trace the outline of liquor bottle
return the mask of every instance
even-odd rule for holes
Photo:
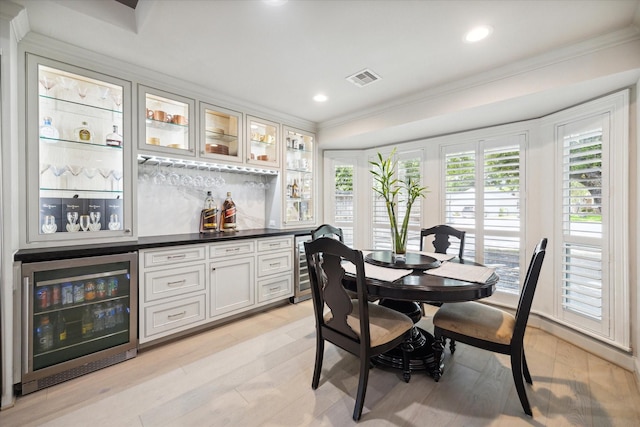
[[[39,326],[36,331],[37,338],[38,348],[41,352],[47,351],[52,349],[54,344],[53,337],[53,329],[48,316],[46,315],[41,318]]]
[[[52,117],[43,117],[43,125],[40,126],[40,136],[46,138],[59,139],[59,133],[56,128],[52,126]]]
[[[295,178],[291,189],[291,198],[298,198],[300,197],[299,192],[299,187],[296,179]]]
[[[74,131],[74,135],[77,140],[81,142],[91,142],[92,140],[92,133],[86,121],[83,121],[81,126],[77,127]]]
[[[227,192],[227,197],[223,204],[221,219],[222,227],[222,231],[228,232],[229,231],[235,231],[237,226],[236,221],[236,207],[231,197],[231,192]]]
[[[90,338],[93,334],[93,317],[90,311],[88,306],[85,306],[83,312],[81,324],[82,330],[82,338]]]
[[[123,139],[123,138],[118,132],[118,127],[117,125],[113,125],[113,132],[108,134],[106,137],[106,145],[113,146],[122,147]]]
[[[66,320],[63,315],[62,312],[58,312],[57,319],[55,325],[55,330],[54,339],[56,346],[63,346],[66,342],[67,335],[66,328]]]
[[[218,210],[211,193],[209,190],[205,199],[204,208],[201,212],[200,221],[200,233],[211,233],[217,231],[218,225]]]

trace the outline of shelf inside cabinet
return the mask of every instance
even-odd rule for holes
[[[59,139],[41,136],[40,137],[40,141],[47,144],[52,147],[57,146],[61,148],[91,149],[92,150],[103,150],[105,149],[122,151],[123,146],[115,146],[102,144],[95,142],[90,142],[76,141],[65,139]]]
[[[175,132],[180,132],[187,133],[189,129],[189,125],[179,124],[168,122],[151,119],[147,118],[146,121],[146,125],[151,128],[170,131]]]
[[[226,143],[237,141],[238,137],[236,135],[232,135],[208,130],[205,131],[206,139],[208,140],[225,142]]]
[[[66,99],[58,97],[54,97],[40,94],[41,105],[47,107],[56,109],[56,111],[69,112],[76,112],[78,107],[85,108],[89,108],[122,115],[123,112],[121,108],[116,109],[105,106],[100,106]],[[54,102],[57,105],[49,105]]]

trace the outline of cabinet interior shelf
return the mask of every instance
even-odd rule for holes
[[[207,141],[212,141],[212,143],[221,142],[233,142],[237,141],[238,137],[234,135],[226,134],[212,131],[206,130],[206,137]]]
[[[292,172],[306,174],[312,174],[312,171],[308,170],[309,169],[295,168],[288,168],[286,169],[288,172]]]
[[[287,152],[290,153],[312,153],[312,150],[302,149],[298,149],[290,147],[286,147]]]
[[[114,194],[122,194],[124,190],[105,190],[85,189],[81,189],[59,188],[47,188],[41,187],[39,191],[66,192],[70,192],[91,193]]]
[[[98,106],[90,104],[74,101],[67,100],[62,98],[58,98],[47,95],[40,94],[39,96],[42,100],[57,101],[70,105],[75,105],[105,111],[112,113],[122,114],[124,112],[121,110],[117,110]]]
[[[276,144],[273,142],[260,141],[252,139],[251,138],[251,143],[260,146],[265,146],[270,147],[268,146],[273,146]]]
[[[149,127],[162,130],[166,130],[174,132],[182,132],[186,133],[189,129],[189,125],[184,125],[168,122],[160,121],[152,119],[147,118],[146,123],[147,127]]]
[[[102,335],[97,336],[89,339],[83,339],[75,343],[43,352],[38,353],[33,355],[35,358],[44,356],[59,352],[59,351],[76,347],[78,347],[85,344],[115,336],[125,333],[129,334],[129,329],[127,326],[126,328]]]
[[[76,141],[64,139],[59,139],[40,136],[41,142],[54,146],[59,143],[60,148],[77,148],[97,150],[102,150],[106,149],[115,150],[121,150],[124,148],[120,146],[115,146],[103,144],[92,142]]]

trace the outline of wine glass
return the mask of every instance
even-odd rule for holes
[[[115,180],[116,184],[116,189],[119,189],[119,182],[122,180],[123,176],[123,171],[119,170],[113,170],[111,174],[112,174],[112,178]]]
[[[101,226],[100,222],[101,214],[99,211],[93,211],[91,212],[90,213],[90,219],[91,223],[90,223],[89,227],[91,231],[96,231],[100,230]]]
[[[41,163],[40,172],[40,174],[44,174],[50,167],[51,165],[47,163]]]
[[[105,187],[107,187],[108,180],[112,173],[112,170],[108,168],[98,168],[98,171],[100,174],[105,180]]]
[[[97,92],[100,99],[103,100],[104,100],[109,96],[110,88],[106,87],[98,86],[97,88]]]
[[[156,170],[153,176],[153,180],[154,184],[161,185],[165,183],[167,179],[166,175],[160,170],[160,165],[158,164],[156,168]]]
[[[90,218],[89,215],[81,215],[80,218],[80,225],[82,229],[82,230],[86,232],[88,230],[90,222]]]
[[[87,94],[88,90],[88,86],[83,84],[78,84],[77,87],[77,92],[79,96],[82,100],[84,100]]]
[[[116,214],[111,214],[109,219],[108,228],[111,230],[116,230],[120,229],[120,223],[118,219],[118,215]]]
[[[85,168],[87,167],[83,168],[84,173],[87,178],[92,179],[94,178],[98,171],[97,168]]]
[[[112,96],[112,98],[118,110],[119,110],[121,106],[123,101],[123,97],[121,93],[113,93]]]
[[[54,78],[45,74],[41,74],[40,77],[39,82],[42,84],[46,91],[46,94],[49,95],[49,90],[55,86],[56,86],[56,82]]]
[[[73,79],[68,77],[62,76],[58,76],[57,79],[61,86],[65,91],[67,91],[71,89],[76,85],[76,81]]]

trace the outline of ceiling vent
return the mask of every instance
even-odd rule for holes
[[[359,87],[363,87],[373,83],[381,79],[382,78],[371,70],[365,69],[346,78],[350,82],[354,84]]]

